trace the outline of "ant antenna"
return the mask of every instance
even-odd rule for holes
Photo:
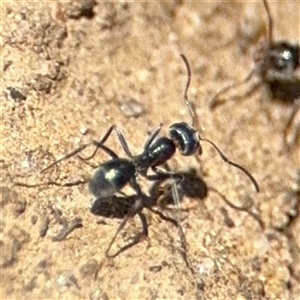
[[[263,3],[267,14],[268,24],[268,39],[269,47],[273,42],[273,20],[271,15],[269,6],[267,0],[263,0]]]
[[[210,143],[216,150],[219,154],[222,160],[227,163],[239,169],[247,175],[253,184],[257,193],[260,191],[259,186],[255,179],[254,178],[245,168],[238,164],[233,162],[227,158],[215,144],[211,141],[207,139],[204,139],[199,136],[199,138],[202,142],[203,141]]]
[[[180,54],[186,66],[187,70],[187,81],[184,94],[184,99],[189,111],[192,121],[192,127],[195,127],[196,123],[196,115],[194,110],[192,104],[188,98],[187,93],[188,95],[188,90],[190,85],[191,79],[191,71],[190,66],[187,59],[185,55],[181,54]]]
[[[222,160],[227,163],[239,169],[247,175],[253,184],[257,192],[259,192],[259,186],[258,184],[252,175],[243,167],[238,164],[233,162],[227,158],[217,146],[211,141],[207,139],[201,138],[200,134],[198,132],[199,140],[202,141],[206,142],[212,145],[219,154]],[[192,126],[195,127],[196,119],[196,115],[191,102],[188,98],[188,90],[190,85],[191,79],[191,71],[187,58],[182,54],[180,54],[186,66],[187,70],[188,79],[187,81],[185,90],[184,95],[185,102],[189,110],[192,120]]]

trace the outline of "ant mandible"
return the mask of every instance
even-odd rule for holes
[[[124,136],[120,129],[116,125],[111,126],[100,141],[95,141],[85,144],[51,164],[40,172],[42,173],[61,162],[77,154],[92,144],[96,147],[91,156],[84,158],[80,156],[78,157],[86,162],[94,157],[99,148],[106,152],[112,159],[101,164],[97,168],[94,174],[88,183],[89,192],[98,200],[111,198],[117,193],[121,191],[127,184],[131,185],[137,194],[135,202],[120,224],[108,247],[105,252],[105,257],[110,257],[109,252],[117,236],[126,224],[129,218],[140,212],[147,205],[143,202],[145,198],[137,181],[138,174],[144,177],[148,180],[153,181],[172,179],[173,181],[182,179],[182,175],[174,172],[168,172],[158,168],[172,158],[177,148],[182,156],[189,156],[202,153],[200,141],[204,141],[209,143],[214,147],[225,162],[243,171],[249,178],[252,182],[257,192],[259,192],[259,187],[253,176],[243,167],[229,160],[214,143],[207,139],[201,138],[195,127],[196,117],[191,103],[187,95],[191,79],[191,70],[186,57],[180,54],[186,66],[188,78],[185,89],[184,96],[185,101],[192,119],[192,125],[182,122],[172,124],[169,128],[169,137],[157,137],[162,128],[162,124],[158,125],[151,133],[145,142],[143,150],[139,155],[134,156],[131,152]],[[103,144],[107,141],[113,131],[115,131],[122,147],[129,158],[121,158],[112,150]],[[175,203],[178,204],[178,196],[172,184],[172,192]],[[65,186],[71,186],[82,182],[63,184]],[[148,174],[149,169],[152,169],[152,175]],[[48,182],[51,184],[63,185],[53,182]]]
[[[254,76],[258,76],[260,80],[259,84],[255,84],[251,87],[251,91],[257,88],[258,85],[262,84],[266,84],[270,93],[272,99],[277,99],[293,106],[284,129],[284,136],[286,137],[288,132],[300,106],[300,80],[297,78],[295,73],[300,65],[300,49],[299,45],[290,43],[286,41],[274,41],[273,26],[273,21],[267,0],[263,0],[264,7],[267,15],[268,24],[267,29],[268,29],[267,38],[260,42],[254,54],[254,60],[255,66],[242,81],[226,87],[219,91],[210,101],[209,106],[212,110],[225,101],[220,96],[226,92],[250,81]]]

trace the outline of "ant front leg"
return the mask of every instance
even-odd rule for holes
[[[134,237],[133,241],[124,246],[112,255],[109,255],[107,251],[106,252],[105,254],[107,258],[114,258],[118,256],[118,255],[136,245],[144,239],[148,237],[148,224],[145,215],[140,211],[136,211],[138,212],[133,213],[133,215],[137,214],[140,217],[142,224],[143,229],[141,233],[140,233],[135,237]],[[125,218],[124,220],[125,222],[120,230],[116,232],[116,236],[120,231],[125,225],[129,218]],[[111,243],[109,250],[108,248],[108,252],[109,251],[112,245]],[[111,242],[113,243],[115,239]],[[121,223],[120,226],[122,225]]]
[[[157,126],[150,134],[145,143],[144,148],[144,149],[148,149],[152,143],[159,133],[163,125],[161,124]]]
[[[152,167],[151,170],[156,174],[152,175],[147,175],[146,173],[145,177],[150,181],[160,181],[162,182],[168,179],[171,179],[172,181],[172,192],[173,200],[177,207],[179,207],[180,201],[178,191],[176,184],[180,183],[184,178],[184,176],[182,174],[171,172],[165,170],[161,170],[156,167]]]
[[[151,181],[164,181],[168,179],[172,179],[171,187],[172,195],[174,203],[177,209],[180,207],[180,198],[177,185],[181,183],[185,177],[181,174],[167,171],[158,169],[157,167],[151,167],[152,171],[156,174],[152,175],[146,175],[146,178]],[[178,221],[178,226],[181,236],[183,233],[183,231]],[[179,219],[178,217],[177,215],[177,219]],[[158,201],[161,202],[161,201],[162,200]]]

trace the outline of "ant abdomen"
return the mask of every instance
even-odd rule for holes
[[[131,160],[122,158],[116,158],[102,164],[98,167],[88,184],[89,191],[94,197],[99,198],[106,198],[111,197],[118,191],[125,187],[130,181],[135,173],[135,167]]]
[[[195,154],[197,151],[200,155],[202,153],[202,149],[199,142],[199,135],[197,131],[191,126],[188,124],[184,122],[179,122],[181,123],[175,123],[169,127],[169,135],[172,141],[175,143],[179,150],[181,154],[185,156],[189,156]]]

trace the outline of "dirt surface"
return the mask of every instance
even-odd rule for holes
[[[299,209],[300,174],[299,143],[288,151],[282,147],[283,126],[290,107],[267,101],[268,95],[263,87],[237,101],[229,101],[212,112],[208,107],[209,99],[222,88],[244,78],[253,66],[253,53],[258,41],[266,35],[266,14],[261,3],[208,2],[204,3],[108,3],[96,5],[92,2],[67,3],[2,2],[1,55],[1,236],[1,299],[281,299],[298,299],[300,274],[299,241],[300,224]],[[189,95],[194,104],[199,121],[198,129],[202,136],[213,140],[230,159],[246,167],[260,184],[261,192],[257,194],[248,178],[240,171],[224,163],[210,144],[202,142],[203,153],[200,158],[177,155],[168,163],[171,170],[185,173],[194,168],[203,182],[190,173],[192,183],[187,183],[179,214],[189,249],[184,249],[175,226],[162,220],[148,210],[144,211],[149,224],[149,237],[99,267],[104,258],[104,254],[121,220],[116,211],[107,216],[96,216],[89,211],[93,201],[86,185],[67,187],[48,185],[31,188],[16,186],[14,182],[31,184],[51,181],[66,183],[89,177],[93,169],[75,156],[40,175],[41,170],[60,157],[92,139],[100,139],[113,123],[122,130],[133,154],[140,153],[149,133],[160,123],[164,124],[161,134],[167,135],[169,126],[177,121],[191,122],[183,98],[187,74],[180,53],[186,54],[192,70],[192,80]],[[277,38],[299,43],[299,1],[290,1],[283,4],[273,2],[270,6],[275,22],[275,34]],[[118,236],[112,248],[112,254],[131,242],[141,230],[141,221],[135,215]],[[126,157],[114,132],[106,144],[122,156]],[[76,227],[62,242],[54,241],[62,230],[70,227],[70,223]],[[148,195],[152,185],[151,181],[139,180],[143,191]],[[92,162],[98,165],[109,157],[100,151]],[[174,206],[162,210],[166,215],[175,216]],[[81,155],[88,156],[94,151],[89,147]],[[129,188],[123,191],[129,195],[135,193]],[[233,92],[243,93],[243,86]],[[229,203],[212,189],[225,196]]]

